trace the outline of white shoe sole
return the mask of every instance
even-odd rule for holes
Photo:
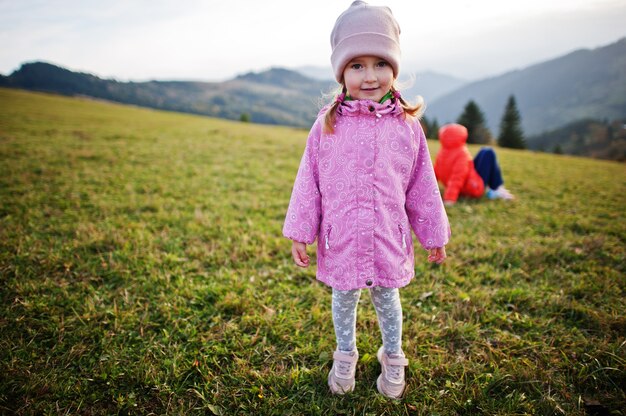
[[[345,387],[341,385],[338,383],[332,381],[332,368],[331,371],[328,376],[328,385],[332,394],[341,395],[349,393],[355,390],[355,380],[353,380],[351,384]]]

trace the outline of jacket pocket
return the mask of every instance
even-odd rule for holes
[[[324,238],[325,238],[325,249],[328,250],[330,249],[330,234],[332,229],[332,225],[328,225],[326,230]]]
[[[406,236],[402,224],[398,224],[398,228],[399,230],[402,247],[403,250],[406,250],[407,246]]]

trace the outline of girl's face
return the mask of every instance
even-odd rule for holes
[[[367,99],[378,102],[391,88],[394,80],[393,69],[386,61],[380,58],[372,56],[361,56],[350,61],[345,68],[343,74],[343,78],[348,95],[353,99],[362,100]]]

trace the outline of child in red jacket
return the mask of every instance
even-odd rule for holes
[[[487,198],[510,200],[515,197],[503,186],[502,174],[493,149],[488,147],[482,148],[473,160],[466,144],[468,134],[467,129],[459,124],[448,124],[441,127],[439,131],[439,139],[442,147],[437,155],[434,168],[436,177],[445,186],[445,192],[443,197],[445,205],[451,205],[455,203],[460,195],[475,198],[481,198],[487,188]]]

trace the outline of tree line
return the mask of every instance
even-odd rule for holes
[[[512,94],[508,99],[500,124],[499,134],[496,141],[493,137],[486,124],[484,113],[482,111],[474,100],[470,100],[466,105],[462,113],[458,118],[456,122],[464,126],[468,129],[468,138],[467,143],[472,144],[491,144],[495,142],[500,146],[509,148],[522,149],[526,149],[526,144],[523,131],[521,125],[521,116],[516,103],[515,97]],[[427,117],[423,117],[422,123],[428,136],[434,139],[438,139],[438,131],[440,127],[436,118],[431,121]]]

